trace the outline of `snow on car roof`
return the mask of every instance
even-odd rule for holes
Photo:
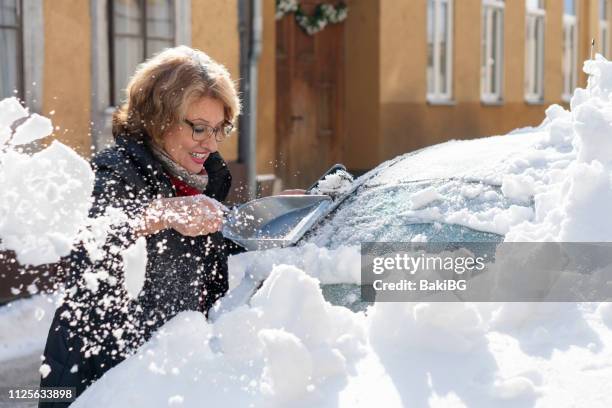
[[[376,175],[367,181],[367,185],[378,184],[384,184],[456,177],[463,177],[475,180],[487,181],[493,184],[501,184],[501,176],[507,171],[507,167],[513,158],[520,156],[528,149],[536,145],[541,139],[543,134],[540,130],[527,133],[520,133],[469,140],[453,140],[398,157],[387,165],[381,165]]]

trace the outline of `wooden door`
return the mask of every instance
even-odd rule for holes
[[[306,188],[333,164],[342,160],[341,149],[344,137],[344,86],[343,82],[344,66],[344,24],[331,24],[312,36],[306,34],[296,22],[292,13],[277,21],[276,44],[276,105],[277,155],[278,175],[283,179],[283,188]],[[299,2],[306,13],[312,14],[315,6],[322,0],[303,0]]]

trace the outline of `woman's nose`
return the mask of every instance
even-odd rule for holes
[[[214,136],[209,136],[204,140],[200,142],[199,145],[212,153],[216,152],[218,149],[218,143],[215,138]]]

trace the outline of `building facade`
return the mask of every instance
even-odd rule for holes
[[[362,72],[347,73],[348,82],[357,81],[357,77],[374,79],[368,90],[347,86],[348,100],[350,113],[349,135],[362,135],[359,129],[367,129],[367,135],[347,146],[348,157],[354,158],[351,165],[356,168],[368,168],[399,153],[453,138],[462,139],[505,133],[515,128],[538,124],[543,120],[546,107],[553,103],[567,104],[574,87],[587,84],[581,63],[591,54],[591,39],[595,39],[595,51],[609,58],[610,31],[607,27],[610,12],[608,0],[424,0],[391,2],[381,1],[354,1],[346,23],[347,38],[358,37],[348,46],[349,66],[359,65]],[[362,28],[363,20],[370,20],[377,37],[371,39]]]
[[[591,40],[595,39],[595,51],[609,58],[612,32],[610,26],[611,0],[347,0],[348,18],[310,36],[298,25],[292,12],[276,17],[276,0],[263,0],[263,33],[258,75],[257,142],[257,171],[263,178],[278,177],[286,187],[304,186],[334,162],[343,162],[351,169],[362,172],[398,154],[443,141],[506,133],[514,128],[540,124],[547,106],[553,103],[567,104],[575,86],[585,86],[586,78],[580,67],[591,54]],[[240,41],[238,15],[238,0],[0,0],[0,98],[16,94],[34,111],[50,117],[56,127],[54,136],[86,157],[110,141],[110,117],[136,64],[166,46],[184,44],[199,48],[225,65],[236,80],[240,80]],[[238,136],[223,143],[220,151],[230,162],[238,158]],[[305,13],[312,13],[321,2],[337,4],[330,0],[299,0]]]

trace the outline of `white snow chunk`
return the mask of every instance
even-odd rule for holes
[[[466,185],[462,186],[460,191],[463,196],[469,199],[473,199],[481,195],[483,191],[483,187],[482,184],[470,185]]]
[[[317,185],[312,191],[315,194],[323,194],[335,196],[343,194],[350,190],[353,182],[353,176],[349,173],[343,170],[339,170],[334,173],[327,175],[324,179],[320,180]]]
[[[93,188],[93,173],[88,163],[71,149],[59,142],[53,141],[49,147],[32,155],[22,154],[12,151],[5,152],[0,165],[0,239],[4,248],[14,250],[20,263],[36,265],[56,262],[71,251],[74,241],[81,226],[86,224],[91,203],[91,195]]]
[[[535,193],[534,181],[531,177],[523,175],[508,175],[503,178],[501,189],[504,196],[522,203],[527,204]]]
[[[578,107],[575,113],[575,121],[574,128],[577,136],[574,140],[577,152],[577,160],[583,162],[589,162],[596,159],[604,164],[612,160],[612,109],[599,106],[596,102],[589,101]]]
[[[443,200],[444,198],[436,189],[432,187],[428,187],[410,196],[411,205],[411,209],[414,210],[420,209],[427,206],[433,202],[439,200]]]
[[[53,127],[50,119],[33,113],[26,121],[17,128],[10,142],[13,145],[21,145],[30,143],[48,136],[53,132]]]
[[[144,285],[147,261],[147,254],[146,239],[143,237],[139,237],[134,244],[122,252],[123,262],[123,269],[125,277],[125,285],[129,295],[132,298],[137,298]]]
[[[8,128],[16,121],[24,117],[28,116],[28,110],[22,106],[18,99],[14,97],[10,97],[0,101],[0,129]]]
[[[50,366],[46,364],[42,364],[39,370],[39,371],[42,376],[42,378],[46,378],[49,374],[51,372],[51,368]]]
[[[183,396],[179,395],[175,395],[168,398],[168,406],[172,407],[173,406],[180,406],[183,404],[184,400]]]
[[[261,390],[263,394],[273,396],[281,400],[290,400],[297,397],[305,392],[313,373],[313,362],[310,354],[298,337],[291,333],[276,329],[268,329],[259,332],[259,338],[264,346],[264,356],[266,363],[262,375]]]
[[[518,376],[506,379],[500,379],[495,382],[492,391],[493,396],[506,400],[515,399],[521,397],[529,397],[539,394],[535,386],[531,380],[525,377]]]

